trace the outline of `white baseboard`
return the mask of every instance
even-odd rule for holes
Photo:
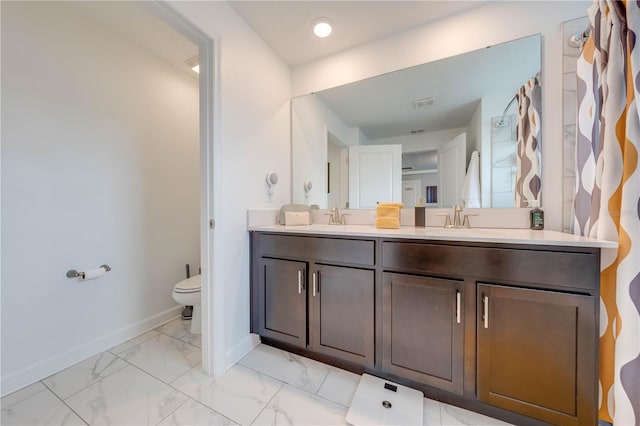
[[[122,328],[114,332],[97,338],[77,346],[64,353],[59,354],[18,371],[9,374],[0,378],[0,395],[4,396],[89,358],[159,326],[178,316],[184,306],[177,306]]]
[[[227,370],[237,363],[247,354],[257,346],[260,342],[260,337],[256,334],[251,333],[246,336],[240,343],[234,346],[230,349],[226,351],[225,356],[225,371]]]

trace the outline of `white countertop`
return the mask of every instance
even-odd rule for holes
[[[371,237],[383,237],[451,241],[521,244],[606,248],[615,248],[619,245],[615,242],[600,240],[554,231],[543,230],[483,228],[463,229],[457,229],[433,227],[421,228],[410,226],[402,226],[398,229],[380,229],[370,225],[330,225],[315,224],[304,226],[294,226],[272,225],[249,227],[250,231],[274,232],[300,234],[336,236]]]

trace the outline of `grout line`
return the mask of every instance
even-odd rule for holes
[[[158,422],[155,424],[159,424],[161,423],[165,420],[171,416],[180,408],[192,399],[189,396],[184,402],[180,404],[173,410]]]
[[[266,408],[270,405],[273,400],[279,393],[284,387],[288,383],[281,381],[280,380],[281,383],[279,388],[278,389],[265,405],[254,417],[249,424],[252,425],[255,421]]]
[[[293,387],[315,395],[317,395],[317,393],[328,376],[328,372],[324,379],[322,383],[318,389],[314,392],[310,392],[293,384],[258,369],[241,363],[241,360],[234,365],[240,365],[265,376],[270,377],[280,382],[288,384]],[[305,360],[309,360],[328,367],[329,367],[329,372],[333,367],[329,365],[300,355],[294,354],[278,348],[273,348],[279,351],[290,356],[301,358]]]
[[[51,389],[48,387],[46,383],[45,384],[43,380],[39,381],[45,386],[46,390],[48,390],[56,398],[73,413],[86,425],[90,424],[77,412],[61,398]],[[82,389],[82,390],[86,389],[86,387]],[[81,391],[76,392],[77,393]]]
[[[333,369],[333,368],[331,365],[327,373],[322,382],[314,394],[319,396],[318,393],[325,383],[328,377]]]
[[[2,404],[2,400],[3,400],[9,396],[26,388],[27,387],[32,386],[39,382],[42,382],[43,379],[37,382],[31,383],[32,384],[26,386],[11,393],[6,395],[0,399],[0,406],[1,410],[3,410],[8,409],[8,408],[20,403],[42,392],[47,390],[48,389],[45,385],[45,389],[42,389],[28,396],[21,398],[9,405],[6,405]]]
[[[117,369],[109,374],[105,376],[99,376],[99,379],[89,384],[84,386],[76,391],[68,395],[65,399],[71,398],[73,396],[102,381],[106,378],[122,370],[128,366],[126,364],[122,367]],[[42,384],[59,398],[64,401],[56,392],[45,383],[45,380],[72,368],[79,364],[88,360],[95,357],[100,356],[109,351],[104,351],[100,353],[77,363],[72,366],[65,369],[59,371],[46,378],[41,380]],[[113,359],[120,359],[124,361],[129,364],[127,361],[119,357],[115,354],[108,352],[116,358]]]

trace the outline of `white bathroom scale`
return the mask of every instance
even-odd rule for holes
[[[363,374],[346,417],[347,423],[354,426],[375,425],[412,425],[421,426],[423,422],[423,396],[422,392],[367,374]]]

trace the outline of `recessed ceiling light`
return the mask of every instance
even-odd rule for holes
[[[332,31],[331,21],[326,18],[318,18],[314,23],[313,32],[317,37],[324,38],[330,35]]]

